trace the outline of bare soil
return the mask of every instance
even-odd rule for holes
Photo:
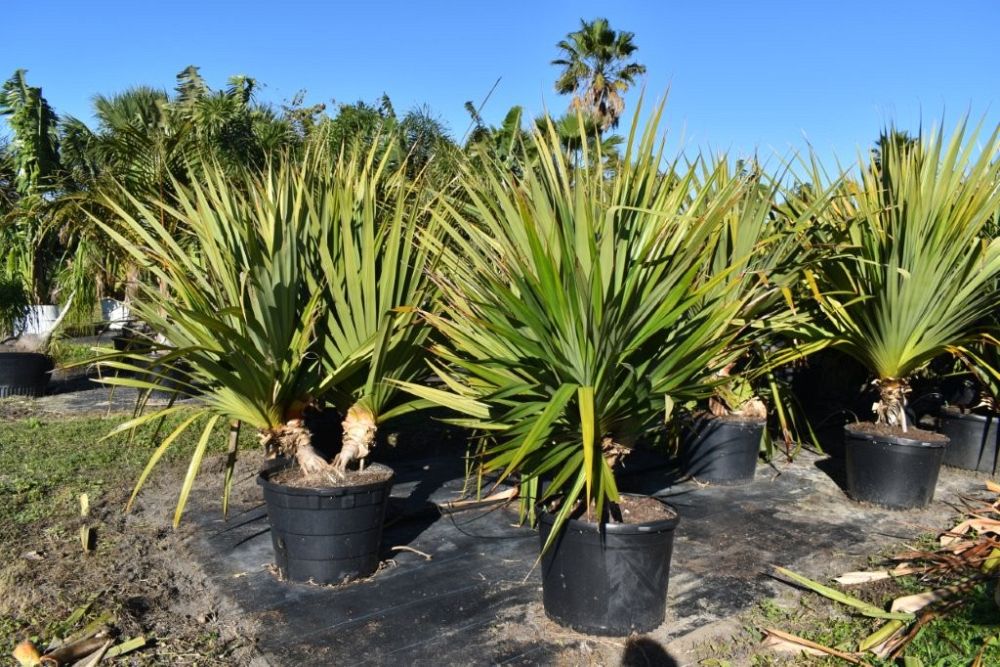
[[[758,418],[737,413],[733,413],[722,415],[715,415],[706,411],[695,414],[696,419],[701,419],[714,420],[726,423],[749,424],[761,424],[767,421]]]
[[[363,470],[348,470],[344,477],[340,478],[333,472],[314,474],[306,474],[297,466],[291,466],[271,476],[270,481],[287,487],[298,488],[330,489],[355,487],[383,482],[392,477],[393,473],[391,469],[381,464],[370,464]]]
[[[962,416],[976,415],[982,417],[988,417],[993,419],[997,419],[998,413],[986,407],[978,407],[970,409],[964,409],[957,406],[943,406],[940,411],[945,415],[956,418]]]
[[[667,505],[653,497],[636,495],[628,495],[622,494],[618,506],[622,521],[617,520],[613,514],[607,519],[608,523],[617,523],[633,525],[667,520],[677,518],[677,513]],[[578,502],[578,507],[572,514],[572,518],[579,520],[583,518],[582,504]],[[553,512],[558,510],[559,505],[557,501],[551,505],[548,510]],[[592,518],[596,513],[596,507],[592,504],[590,515]]]
[[[619,504],[622,516],[622,524],[637,524],[667,520],[677,517],[677,513],[663,503],[654,498],[646,496],[632,496],[622,495]]]
[[[182,470],[171,470],[144,489],[132,514],[123,514],[128,488],[106,495],[87,518],[65,518],[57,522],[45,521],[4,542],[0,584],[0,641],[5,647],[28,637],[36,637],[41,646],[60,634],[59,625],[79,608],[86,607],[86,613],[75,629],[104,617],[112,636],[122,640],[142,635],[149,641],[148,646],[117,661],[132,665],[248,665],[253,659],[258,630],[231,610],[217,589],[187,553],[186,542],[194,527],[183,523],[176,531],[169,522]],[[83,552],[78,532],[84,521],[96,534],[94,550]],[[221,456],[205,462],[202,472],[222,466]],[[203,486],[205,477],[219,477],[204,473],[195,488]],[[236,498],[237,509],[250,499]]]
[[[947,436],[934,432],[918,428],[911,427],[904,432],[901,428],[872,422],[860,422],[846,426],[851,432],[882,437],[901,438],[930,443],[948,443]]]

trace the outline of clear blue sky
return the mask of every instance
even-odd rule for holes
[[[425,103],[460,139],[469,124],[462,102],[482,99],[499,76],[503,79],[483,112],[488,121],[498,122],[512,104],[523,104],[532,115],[546,107],[561,113],[568,102],[554,93],[556,42],[585,18],[606,15],[614,28],[634,31],[639,60],[649,68],[645,81],[648,96],[660,96],[670,87],[666,124],[672,145],[769,154],[802,148],[807,138],[822,155],[853,159],[857,147],[869,145],[887,121],[909,130],[942,118],[951,126],[966,111],[992,125],[1000,121],[999,2],[984,0],[793,1],[761,0],[701,2],[636,1],[572,2],[550,0],[362,2],[288,0],[198,1],[7,0],[2,8],[4,44],[0,52],[0,77],[24,67],[58,112],[90,119],[89,102],[94,92],[111,93],[139,83],[172,88],[177,71],[196,63],[212,87],[222,87],[230,74],[246,73],[266,84],[261,99],[278,103],[305,88],[308,102],[375,100],[386,91],[399,111]]]

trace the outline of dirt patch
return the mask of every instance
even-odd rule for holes
[[[16,396],[0,399],[0,421],[5,422],[19,420],[34,415],[37,411],[36,403],[33,399],[24,397]]]
[[[622,494],[616,508],[605,509],[606,522],[632,525],[663,521],[677,518],[677,513],[669,506],[653,497],[640,495]],[[591,521],[596,514],[596,507],[592,502],[587,519],[584,515],[582,502],[578,501],[571,515],[571,519]],[[547,504],[547,511],[554,513],[558,511],[561,502],[557,500]]]
[[[631,496],[623,495],[619,504],[622,517],[622,523],[629,524],[637,524],[667,520],[676,518],[678,514],[663,503],[651,497],[641,496]]]
[[[900,428],[883,424],[867,422],[860,422],[846,426],[851,433],[886,438],[904,439],[935,444],[946,444],[949,439],[944,435],[918,428],[909,428],[905,432]]]
[[[76,610],[84,606],[87,611],[73,630],[103,618],[114,636],[123,639],[143,635],[151,645],[120,660],[133,665],[248,665],[256,652],[254,646],[257,629],[238,619],[213,584],[189,556],[185,544],[193,528],[184,526],[175,531],[168,523],[169,510],[175,501],[182,469],[158,471],[159,481],[144,491],[133,515],[122,514],[128,490],[106,494],[88,518],[64,517],[28,528],[2,546],[5,553],[0,571],[0,643],[7,647],[29,636],[46,642],[63,629],[58,626]],[[83,552],[78,529],[85,523],[95,532],[94,551]]]
[[[697,421],[717,421],[723,423],[728,423],[757,426],[765,424],[766,420],[738,413],[729,413],[721,415],[717,415],[706,411],[695,413],[694,418]]]
[[[305,488],[321,490],[330,489],[350,488],[383,482],[391,478],[393,474],[392,469],[380,464],[371,464],[363,470],[348,470],[342,479],[333,472],[313,474],[306,474],[295,464],[270,475],[270,481],[283,486],[294,488]]]

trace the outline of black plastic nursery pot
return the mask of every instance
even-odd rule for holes
[[[845,458],[848,495],[858,501],[866,502],[892,509],[904,509],[924,507],[932,501],[941,465],[948,443],[947,437],[937,434],[927,434],[918,438],[886,433],[867,422],[845,425]]]
[[[986,473],[993,475],[997,474],[998,452],[1000,445],[1000,430],[997,423],[1000,419],[1000,415],[993,413],[986,415],[971,413],[964,413],[959,409],[951,407],[943,407],[938,416],[938,431],[948,437],[950,441],[944,453],[943,463],[949,466]]]
[[[152,344],[146,339],[135,335],[122,334],[112,337],[112,343],[116,351],[126,351],[134,353],[143,353],[150,352],[153,348]]]
[[[556,539],[542,557],[543,602],[546,615],[555,622],[580,632],[597,635],[621,636],[652,631],[664,622],[674,533],[679,519],[671,507],[672,518],[641,524],[596,523],[573,519],[567,520]],[[555,515],[543,511],[540,517],[540,537],[543,547],[554,525]]]
[[[719,418],[711,415],[701,415],[694,419],[686,429],[681,452],[682,465],[686,474],[699,481],[721,484],[742,484],[751,482],[754,476],[758,460],[761,439],[765,425],[765,420],[745,420],[734,417]]]
[[[379,550],[385,514],[393,482],[392,469],[379,464],[373,464],[367,469],[387,471],[390,475],[382,481],[349,487],[323,488],[302,488],[285,486],[271,481],[273,476],[284,470],[284,466],[261,471],[257,482],[262,486],[269,519],[276,566],[283,579],[320,584],[334,584],[368,576],[375,572],[379,563]]]
[[[150,397],[163,400],[173,397],[176,392],[189,393],[194,389],[188,384],[188,377],[181,366],[175,365],[168,367],[163,364],[159,358],[152,356],[141,359],[132,359],[127,362],[142,369],[146,372],[135,371],[134,375],[136,379],[155,384],[159,387],[151,392]]]
[[[43,395],[49,382],[50,374],[54,367],[53,359],[45,354],[26,352],[0,352],[0,398],[11,396],[22,396],[35,397]]]

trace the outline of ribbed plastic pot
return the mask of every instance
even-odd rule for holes
[[[52,358],[44,354],[24,352],[0,352],[0,397],[17,396],[37,397],[43,395],[48,384],[51,372],[54,366]]]
[[[1000,430],[998,426],[999,415],[964,414],[957,409],[945,407],[938,414],[938,431],[948,437],[950,441],[944,455],[943,463],[949,466],[996,475],[1000,442]]]
[[[701,416],[692,421],[685,434],[681,452],[684,471],[697,481],[731,485],[750,483],[753,479],[758,461],[760,444],[765,421],[758,421],[727,419],[720,419],[713,416]]]
[[[131,335],[119,335],[112,338],[113,345],[116,351],[127,351],[133,353],[146,353],[152,350],[152,346],[149,341],[143,338]]]
[[[847,492],[853,499],[892,509],[906,509],[924,507],[932,501],[940,469],[948,442],[930,442],[899,436],[877,435],[857,429],[863,424],[850,424],[845,427],[845,459],[847,478]]]
[[[621,636],[652,631],[664,622],[674,533],[678,520],[675,512],[673,518],[642,524],[601,524],[571,519],[566,522],[554,542],[542,557],[543,602],[546,615],[555,622],[580,632],[596,635]],[[554,524],[554,515],[544,512],[540,515],[540,538],[543,547]]]
[[[276,565],[283,579],[321,584],[334,584],[368,576],[375,572],[379,563],[379,550],[385,513],[393,482],[392,469],[373,463],[369,469],[386,471],[391,475],[383,481],[351,487],[327,488],[301,488],[284,486],[271,481],[272,477],[284,468],[265,470],[257,478],[262,487],[269,520]]]
[[[135,372],[135,379],[157,384],[158,388],[151,391],[150,397],[164,400],[172,398],[176,392],[192,392],[192,387],[188,386],[188,378],[181,368],[175,365],[169,368],[165,367],[157,357],[150,356],[143,360],[133,359],[127,361],[137,367],[146,369],[148,373]],[[141,352],[143,348],[139,347],[138,349],[129,351]]]

